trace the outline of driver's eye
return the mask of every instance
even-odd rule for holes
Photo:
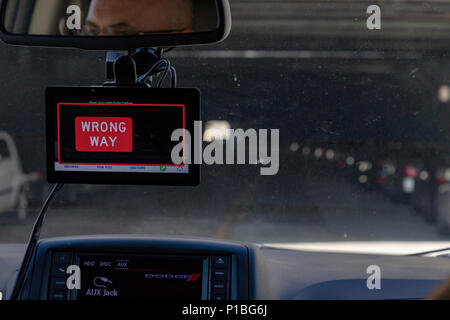
[[[83,34],[89,36],[98,36],[100,33],[100,29],[94,27],[88,26],[83,29]]]
[[[88,26],[90,27],[86,27],[83,31],[83,35],[88,36],[97,36],[101,35],[108,36],[118,36],[129,35],[130,33],[125,31],[119,30],[115,30],[107,29],[103,31],[102,31],[98,28]]]
[[[130,35],[130,33],[125,31],[110,31],[106,32],[106,35],[111,36],[123,36]]]

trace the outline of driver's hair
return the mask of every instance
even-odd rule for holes
[[[427,300],[450,300],[450,279],[444,283],[433,292]]]

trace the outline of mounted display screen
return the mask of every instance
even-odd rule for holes
[[[81,289],[77,291],[76,300],[115,299],[139,300],[148,299],[165,300],[169,299],[190,300],[203,300],[207,298],[208,282],[208,258],[199,256],[167,256],[145,255],[104,255],[80,254],[76,256],[77,263],[80,267],[82,276]]]
[[[200,95],[198,89],[109,88],[105,87],[50,87],[46,91],[47,117],[47,151],[48,181],[54,183],[136,184],[161,185],[198,185],[200,178],[199,166],[186,163],[186,154],[192,154],[191,146],[185,139],[186,131],[193,132],[194,121],[200,121]],[[182,163],[174,163],[172,156],[173,150],[180,150],[179,154],[183,159]],[[183,130],[179,140],[173,141],[172,136],[176,130]]]

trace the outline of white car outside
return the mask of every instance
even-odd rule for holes
[[[28,207],[27,186],[29,182],[33,180],[31,175],[28,175],[23,172],[20,159],[17,148],[12,137],[8,133],[0,131],[0,214],[14,212],[16,218],[20,221],[24,221],[27,216]]]

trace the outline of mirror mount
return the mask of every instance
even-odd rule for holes
[[[168,73],[170,73],[171,79],[171,88],[176,87],[176,70],[167,59],[163,58],[163,53],[170,49],[156,48],[141,48],[134,50],[130,50],[127,55],[122,55],[118,52],[108,52],[106,60],[106,76],[109,81],[102,84],[105,86],[128,86],[151,87],[161,87]],[[158,79],[157,85],[153,84],[153,78],[164,72]]]
[[[125,55],[118,58],[114,63],[114,84],[118,86],[137,85],[137,79],[136,64],[133,58],[129,55]]]

